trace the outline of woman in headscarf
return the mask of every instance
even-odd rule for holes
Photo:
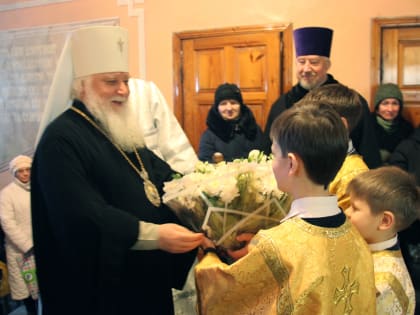
[[[241,91],[237,85],[228,83],[223,83],[217,88],[215,94],[215,101],[208,114],[207,119],[207,128],[201,136],[199,148],[199,159],[202,161],[214,162],[225,161],[231,161],[237,158],[246,158],[252,149],[263,150],[262,131],[257,124],[252,112],[243,102]]]

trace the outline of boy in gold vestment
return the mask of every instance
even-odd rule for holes
[[[348,144],[348,133],[338,114],[329,106],[314,102],[291,108],[282,113],[274,122],[271,131],[273,141],[272,150],[274,157],[272,166],[279,189],[290,194],[294,199],[289,213],[283,221],[276,227],[258,232],[249,245],[249,253],[230,265],[224,264],[215,253],[213,243],[207,239],[203,242],[204,256],[195,269],[198,300],[198,309],[200,314],[338,314],[375,314],[375,294],[373,264],[367,244],[338,207],[337,197],[329,194],[327,187],[336,174],[346,156]]]
[[[420,193],[412,176],[397,167],[388,166],[365,172],[357,177],[349,183],[348,190],[351,200],[351,206],[345,211],[349,219],[358,229],[368,243],[373,255],[376,287],[379,293],[377,297],[377,314],[414,314],[415,306],[415,296],[413,286],[399,247],[397,232],[407,228],[418,217],[420,204]]]
[[[354,90],[338,83],[334,84],[324,85],[318,88],[312,90],[305,96],[301,102],[317,101],[331,105],[335,109],[342,119],[350,134],[358,123],[362,115],[363,109],[359,94]],[[369,169],[365,163],[362,156],[356,151],[350,138],[349,139],[347,155],[341,167],[333,180],[329,183],[329,192],[336,195],[338,199],[338,205],[343,210],[347,209],[350,205],[350,199],[346,191],[348,183],[357,175]]]

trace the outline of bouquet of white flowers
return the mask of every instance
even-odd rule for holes
[[[217,164],[210,164],[206,162],[198,162],[195,172],[165,183],[163,200],[176,214],[181,221],[194,231],[205,231],[208,237],[215,241],[216,245],[222,249],[236,249],[243,245],[236,241],[236,235],[243,233],[255,233],[260,229],[265,229],[277,225],[290,209],[291,198],[285,193],[278,190],[271,166],[271,159],[258,150],[250,151],[248,159],[239,159],[232,162],[221,162]]]

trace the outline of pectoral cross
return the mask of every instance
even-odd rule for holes
[[[342,301],[345,303],[344,311],[344,315],[348,315],[352,313],[353,308],[351,304],[351,299],[353,294],[357,294],[359,291],[359,282],[355,280],[351,284],[350,281],[350,268],[346,265],[341,272],[343,276],[344,280],[344,281],[343,285],[341,289],[336,288],[334,295],[334,304],[336,305]]]

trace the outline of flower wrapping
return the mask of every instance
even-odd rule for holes
[[[208,237],[212,239],[220,250],[241,248],[243,245],[236,240],[236,236],[242,233],[255,233],[262,229],[266,229],[279,224],[280,220],[285,217],[289,210],[292,199],[285,193],[278,190],[271,166],[272,160],[261,152],[253,150],[247,159],[239,159],[232,162],[222,162],[215,164],[210,164],[206,162],[198,162],[195,172],[165,183],[164,188],[163,202],[171,208],[183,224],[195,231],[205,231]]]

